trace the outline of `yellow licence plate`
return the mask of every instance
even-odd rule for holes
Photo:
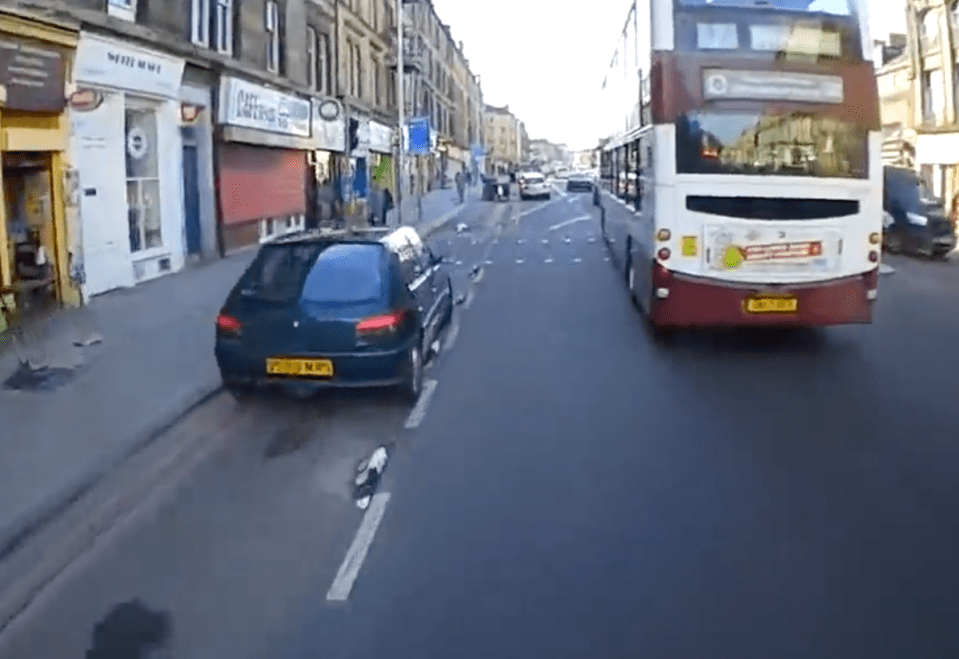
[[[798,308],[798,299],[789,297],[759,297],[746,299],[746,310],[751,313],[795,313]]]
[[[266,369],[268,374],[273,375],[298,376],[329,377],[333,376],[333,365],[331,360],[323,359],[302,359],[268,358],[266,362]]]

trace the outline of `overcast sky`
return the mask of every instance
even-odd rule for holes
[[[613,53],[614,44],[633,0],[581,0],[577,2],[556,3],[545,0],[486,0],[482,2],[458,0],[433,0],[438,16],[450,26],[454,39],[464,41],[464,50],[473,71],[480,75],[486,102],[495,105],[507,105],[524,122],[531,137],[567,143],[572,149],[596,146],[599,129],[593,124],[596,119],[595,101],[605,72]],[[880,38],[903,25],[903,0],[870,0],[873,38]]]

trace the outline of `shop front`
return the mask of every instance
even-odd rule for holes
[[[311,154],[312,175],[309,179],[313,192],[308,196],[314,200],[313,216],[306,218],[310,227],[331,225],[341,216],[342,204],[339,185],[341,175],[349,160],[345,157],[346,143],[346,120],[342,104],[334,98],[312,100],[312,128],[313,150]]]
[[[307,204],[310,155],[315,150],[311,132],[312,101],[234,77],[225,77],[221,79],[216,144],[218,167],[217,172],[221,237],[224,253],[231,253],[285,234],[304,230]]]
[[[955,218],[959,203],[959,133],[938,133],[918,134],[916,146],[916,163],[923,179],[934,195],[943,199],[946,212]]]
[[[346,202],[345,217],[350,224],[359,224],[365,222],[369,212],[368,195],[369,191],[370,155],[370,119],[364,110],[353,107],[350,111],[350,134],[356,140],[351,140],[353,148],[349,152],[349,170],[344,185],[344,198]]]
[[[187,64],[180,90],[180,134],[182,142],[182,199],[184,222],[183,241],[188,260],[213,258],[218,255],[215,192],[214,191],[212,134],[213,130],[212,101],[213,86],[208,71]]]
[[[70,277],[71,243],[67,222],[67,201],[63,195],[68,169],[69,125],[65,110],[66,86],[65,73],[77,43],[76,31],[0,13],[0,90],[5,91],[5,98],[0,98],[0,147],[3,156],[0,171],[3,199],[0,209],[0,283],[5,306],[34,310],[50,309],[61,302],[73,305],[80,303],[79,294]]]
[[[371,221],[377,225],[386,226],[388,222],[388,214],[395,201],[395,184],[392,149],[394,131],[392,127],[372,120],[370,126],[370,138],[369,145],[371,181],[369,199]]]
[[[83,291],[85,298],[181,270],[185,264],[184,221],[182,198],[181,82],[185,61],[134,44],[83,31],[77,50],[75,72],[76,90],[71,97],[72,148],[79,176],[80,218],[83,252]]]

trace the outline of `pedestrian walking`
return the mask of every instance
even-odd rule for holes
[[[455,183],[457,190],[459,198],[459,203],[464,203],[464,177],[462,171],[457,171],[455,178]]]
[[[384,193],[382,222],[382,226],[387,226],[387,218],[388,214],[394,207],[393,197],[389,188],[384,187]]]

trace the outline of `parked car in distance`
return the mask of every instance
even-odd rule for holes
[[[542,175],[537,173],[527,173],[520,182],[519,193],[522,200],[533,198],[541,198],[550,199],[551,195],[550,190],[550,185]]]
[[[584,191],[591,192],[593,188],[593,181],[586,174],[576,173],[569,176],[566,186],[567,191]]]
[[[884,172],[883,210],[884,214],[883,246],[891,253],[907,252],[920,254],[940,260],[956,247],[955,227],[946,214],[941,200],[932,195],[915,172],[911,169],[886,166]]]
[[[338,232],[312,231],[289,235],[265,244],[231,291],[216,321],[215,354],[225,388],[238,395],[263,384],[294,388],[397,386],[408,399],[416,399],[422,389],[424,361],[432,344],[454,312],[450,277],[441,267],[442,260],[432,253],[413,228],[405,227],[394,231]]]

